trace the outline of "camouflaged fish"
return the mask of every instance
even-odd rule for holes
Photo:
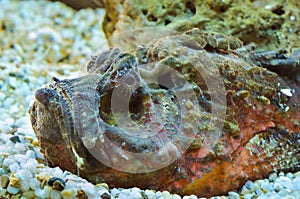
[[[54,82],[37,90],[35,94],[36,99],[30,110],[31,123],[47,163],[51,166],[58,166],[81,176],[94,183],[106,182],[111,187],[138,187],[144,189],[166,190],[180,194],[193,194],[204,197],[224,194],[231,190],[240,188],[246,181],[263,178],[275,171],[300,171],[300,118],[299,51],[289,56],[282,50],[267,52],[256,52],[235,38],[218,34],[203,33],[196,28],[182,34],[170,35],[136,47],[133,51],[127,52],[116,48],[112,48],[92,57],[87,67],[88,74],[78,78],[62,80],[54,78]]]

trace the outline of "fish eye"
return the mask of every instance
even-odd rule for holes
[[[49,104],[49,94],[50,94],[49,92],[50,90],[46,88],[40,88],[42,89],[38,89],[35,94],[35,97],[38,102],[47,107]]]

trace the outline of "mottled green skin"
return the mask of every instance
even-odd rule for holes
[[[251,42],[255,42],[260,50],[270,50],[278,48],[282,48],[287,49],[289,53],[296,48],[300,48],[300,39],[299,35],[300,27],[299,23],[300,15],[300,3],[296,0],[291,0],[253,1],[225,0],[227,1],[201,0],[192,1],[188,0],[148,0],[144,1],[136,0],[105,0],[107,13],[102,26],[108,39],[114,34],[140,27],[147,27],[151,26],[160,27],[164,27],[180,31],[185,31],[195,27],[208,32],[216,32],[236,36],[246,44]]]

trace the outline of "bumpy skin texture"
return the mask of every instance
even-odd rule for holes
[[[299,9],[300,5],[298,0],[292,0],[288,1],[284,0],[274,0],[270,1],[252,0],[243,1],[235,0],[218,1],[210,0],[198,0],[194,1],[186,0],[148,0],[144,1],[134,0],[105,0],[105,7],[107,11],[103,24],[103,28],[108,39],[114,34],[118,34],[125,31],[139,27],[164,27],[180,31],[186,31],[192,28],[197,28],[209,32],[216,32],[236,36],[246,44],[251,42],[255,42],[260,50],[272,50],[280,47],[286,49],[290,52],[296,48],[300,48],[299,35],[300,27],[299,25],[300,13]]]
[[[92,58],[87,67],[90,75],[68,80],[58,80],[36,91],[36,100],[30,110],[31,122],[49,166],[57,166],[78,174],[95,183],[106,182],[112,187],[128,187],[137,186],[150,189],[165,190],[181,194],[194,194],[207,197],[226,193],[231,190],[239,188],[248,180],[255,180],[266,176],[275,171],[300,171],[300,105],[299,107],[300,91],[299,83],[287,77],[282,77],[264,68],[253,65],[253,57],[248,59],[239,40],[222,36],[200,34],[199,30],[194,29],[184,34],[167,37],[136,49],[135,54],[125,53],[114,47]],[[129,161],[124,160],[121,152],[112,158],[109,151],[110,141],[126,150],[143,154],[156,149],[162,144],[160,138],[152,141],[130,137],[119,128],[110,107],[112,91],[121,87],[121,93],[127,95],[131,93],[131,111],[135,117],[133,121],[142,126],[149,122],[148,108],[155,104],[161,111],[158,117],[166,119],[164,135],[169,138],[174,138],[175,142],[186,142],[183,134],[189,131],[188,124],[192,124],[197,130],[193,141],[187,150],[176,161],[161,169],[145,173],[127,173],[110,168],[97,160],[92,154],[97,152],[117,168],[129,168],[135,165],[145,165],[150,168],[154,166],[146,160],[127,157]],[[182,74],[192,86],[198,98],[199,110],[191,106],[183,118],[184,124],[178,122],[177,114],[178,106],[189,106],[188,102],[177,102],[175,97],[169,91],[176,87],[177,81],[167,72],[158,68],[168,66]],[[193,60],[198,60],[212,79],[216,79],[219,70],[225,88],[223,93],[219,93],[217,101],[225,97],[225,104],[214,105],[226,111],[224,118],[214,118],[212,111],[212,95],[216,90],[209,90],[207,82],[195,69]],[[132,87],[136,82],[154,75],[159,79],[167,80],[168,88],[157,85],[145,85],[133,92]],[[206,140],[212,133],[220,130],[219,136],[213,137],[216,141],[210,149]],[[292,97],[285,96],[280,89],[294,88]],[[140,73],[127,73],[141,67],[147,63],[152,63]],[[218,129],[212,123],[224,122],[224,129]],[[121,77],[128,77],[122,87]],[[185,91],[189,88],[183,85],[181,91]],[[178,131],[183,125],[182,132]]]

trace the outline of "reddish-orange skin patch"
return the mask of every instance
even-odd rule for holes
[[[198,53],[196,57],[204,63],[211,74],[215,74],[212,67],[216,66],[222,77],[225,93],[220,93],[226,97],[226,118],[219,118],[225,123],[220,136],[216,138],[216,143],[212,148],[207,140],[207,135],[211,132],[204,120],[211,117],[210,107],[205,101],[201,106],[201,119],[195,136],[196,143],[192,143],[189,149],[179,158],[174,162],[166,167],[152,172],[142,173],[128,173],[116,170],[104,165],[91,155],[80,140],[79,136],[80,130],[64,117],[61,111],[70,109],[68,117],[74,115],[72,96],[67,100],[63,99],[59,102],[70,103],[68,107],[64,107],[60,110],[42,106],[40,102],[35,102],[31,110],[31,121],[45,157],[50,166],[59,166],[63,169],[78,174],[92,182],[97,183],[106,182],[111,187],[130,187],[137,186],[143,189],[167,190],[179,194],[193,194],[203,197],[225,194],[229,191],[240,188],[248,180],[253,180],[265,177],[275,171],[291,171],[300,170],[300,150],[299,146],[300,134],[300,86],[294,81],[283,77],[250,63],[237,53],[229,51],[222,51],[222,55],[215,50],[207,51],[194,44],[184,35],[171,37],[156,43],[147,50],[147,60],[160,64],[168,63],[186,76],[193,83],[205,93],[206,82],[197,74],[190,62],[196,56],[189,57],[189,52]],[[82,80],[74,79],[61,84],[57,82],[49,87],[49,91],[54,87],[59,87],[51,93],[59,98],[62,94],[57,91],[66,89],[65,95],[76,95],[72,89],[77,82]],[[147,101],[145,96],[140,96],[144,110],[143,122],[147,124],[151,121],[153,114],[146,111],[153,106]],[[104,106],[109,106],[101,92],[101,84],[96,91],[104,99],[97,108],[102,117],[106,117],[109,112]],[[92,64],[88,66],[90,71],[108,73],[107,77],[114,77],[106,65],[99,69]],[[105,52],[110,59],[100,63],[114,63],[114,56],[119,54],[119,50],[113,50]],[[292,97],[285,96],[279,91],[283,88],[293,88],[295,92]],[[170,102],[165,95],[158,95],[152,105],[159,105],[165,98],[166,102]],[[114,158],[116,168],[133,165],[130,160],[124,166]],[[106,82],[109,88],[117,86],[118,82],[113,82],[99,81],[100,83]],[[158,133],[167,136],[169,132],[163,128],[157,128]],[[131,148],[130,144],[117,143],[125,150]],[[143,164],[153,168],[153,162],[144,159]],[[158,56],[161,52],[174,57],[168,59]],[[121,140],[116,133],[109,138],[117,141]],[[90,89],[89,85],[83,84],[83,88]],[[82,99],[88,99],[82,91]],[[82,161],[78,164],[77,157],[81,157]],[[109,123],[109,117],[102,120]],[[109,159],[109,154],[102,154]],[[106,143],[106,139],[98,144]],[[192,118],[183,118],[187,121]],[[101,115],[101,110],[106,114]],[[176,126],[175,121],[171,126]],[[74,131],[69,130],[74,126]],[[90,77],[86,77],[87,83]]]

